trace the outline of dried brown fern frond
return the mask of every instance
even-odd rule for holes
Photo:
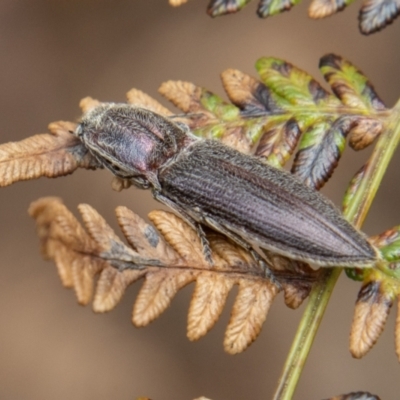
[[[0,150],[0,186],[6,186],[21,180],[29,180],[44,176],[51,178],[67,175],[72,173],[78,168],[93,169],[99,167],[95,159],[91,156],[86,148],[82,145],[81,141],[72,134],[76,127],[75,123],[60,121],[49,124],[49,134],[41,134],[35,135],[19,142],[12,142],[1,145]]]
[[[35,218],[44,256],[55,262],[64,287],[74,287],[79,303],[88,304],[93,297],[93,308],[95,312],[106,312],[115,307],[121,299],[127,287],[140,278],[145,279],[133,309],[132,320],[136,326],[145,326],[155,319],[167,308],[178,291],[191,282],[196,282],[188,316],[188,336],[190,340],[197,340],[208,332],[219,318],[228,295],[234,285],[239,285],[239,290],[225,335],[224,349],[231,354],[243,351],[259,334],[273,300],[280,290],[272,284],[250,254],[218,233],[210,232],[208,237],[212,251],[213,266],[207,262],[203,255],[201,242],[196,232],[174,214],[162,211],[152,211],[149,216],[157,230],[125,207],[118,207],[116,211],[118,222],[128,243],[124,244],[96,211],[88,205],[80,205],[79,210],[83,220],[84,228],[58,198],[43,198],[33,203],[29,210],[30,215]],[[317,276],[315,271],[304,272],[299,276],[294,270],[277,270],[276,275],[285,292],[289,306],[298,306],[307,294]],[[98,282],[94,283],[98,274]]]

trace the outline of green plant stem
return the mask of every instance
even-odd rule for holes
[[[334,268],[322,270],[320,282],[316,283],[311,292],[307,306],[301,320],[281,375],[273,399],[278,400],[291,400],[307,358],[332,292],[343,268]],[[400,140],[400,99],[392,110],[388,118],[385,131],[380,137],[368,162],[362,179],[345,212],[345,217],[357,227],[361,226],[367,214],[384,175],[389,163]]]

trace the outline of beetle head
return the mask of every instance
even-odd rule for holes
[[[154,184],[157,171],[195,138],[180,124],[176,124],[167,118],[148,110],[125,104],[106,103],[91,110],[84,115],[75,132],[89,150],[98,160],[104,166],[110,170],[117,176],[124,179],[129,179],[139,187],[147,188]]]

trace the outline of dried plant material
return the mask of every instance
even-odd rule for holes
[[[250,272],[254,268],[255,262],[253,257],[247,251],[230,241],[226,240],[226,237],[217,233],[209,231],[207,236],[210,241],[210,246],[213,253],[213,258],[217,266],[218,270],[224,271],[225,270],[229,270],[245,271],[250,267]]]
[[[293,153],[297,145],[301,132],[295,119],[281,116],[284,111],[273,98],[272,93],[263,83],[237,70],[229,69],[221,74],[222,81],[225,89],[231,101],[242,110],[242,115],[250,117],[253,116],[268,115],[268,118],[260,119],[259,126],[255,125],[253,129],[260,131],[260,139],[255,151],[255,155],[264,157],[272,164],[278,167],[283,166],[288,160]]]
[[[245,282],[241,281],[239,285],[239,291],[231,314],[231,318],[226,331],[224,341],[224,348],[228,353],[233,354],[240,353],[245,349],[256,339],[259,334],[273,300],[278,292],[277,286],[270,284],[262,284],[259,282]]]
[[[186,113],[190,113],[203,112],[204,110],[200,102],[200,100],[202,93],[202,89],[189,82],[179,81],[167,81],[160,86],[158,90],[159,92],[176,106]]]
[[[49,230],[53,216],[56,215],[61,214],[64,210],[61,200],[62,199],[50,197],[33,202],[28,211],[30,216],[36,220],[37,224],[37,232],[41,242],[41,252],[44,258],[54,260],[58,271],[58,273],[63,285],[68,288],[73,288],[72,266],[73,258],[68,250],[65,246],[60,246],[57,240],[54,240],[51,236]]]
[[[36,221],[44,255],[57,263],[64,285],[74,288],[80,303],[87,304],[94,295],[93,308],[95,312],[106,312],[115,307],[121,299],[127,287],[140,278],[145,279],[134,306],[132,319],[135,326],[145,326],[159,316],[170,304],[173,298],[180,289],[191,282],[196,281],[188,317],[188,338],[195,341],[208,332],[218,319],[230,290],[235,284],[239,285],[239,291],[224,340],[226,350],[231,353],[243,351],[258,335],[273,300],[279,289],[269,281],[251,255],[219,234],[211,233],[208,237],[212,251],[213,265],[209,264],[202,255],[202,247],[196,233],[184,222],[174,214],[162,211],[154,211],[149,215],[158,230],[148,224],[131,211],[124,207],[116,208],[117,219],[130,246],[124,244],[100,215],[90,206],[81,204],[78,208],[84,222],[85,230],[58,198],[44,198],[32,204],[29,213]],[[275,274],[283,287],[290,285],[293,293],[298,285],[301,298],[304,288],[296,275],[278,268]],[[317,278],[305,270],[303,274],[304,281],[311,283]],[[97,274],[100,278],[94,284]]]
[[[270,90],[265,85],[256,79],[238,70],[232,69],[228,69],[221,73],[222,84],[231,102],[241,109],[246,115],[259,115],[263,113],[269,113],[282,110],[273,99]]]
[[[42,251],[45,257],[55,261],[63,284],[67,287],[74,287],[79,303],[84,305],[88,303],[92,297],[93,291],[93,278],[100,271],[104,265],[104,260],[88,256],[87,254],[94,254],[100,250],[97,245],[90,237],[75,218],[65,207],[59,199],[55,198],[45,198],[32,203],[29,209],[29,214],[36,220],[38,227],[38,232],[42,245]]]
[[[75,289],[80,303],[87,304],[94,295],[93,308],[104,313],[117,305],[128,285],[143,277],[144,283],[135,306],[132,318],[136,325],[145,326],[167,308],[178,291],[190,282],[197,281],[188,317],[188,337],[192,340],[200,338],[215,324],[233,284],[241,287],[225,340],[225,347],[232,353],[242,351],[258,334],[277,290],[264,276],[259,266],[248,253],[219,234],[207,232],[214,264],[207,263],[198,235],[182,220],[170,213],[154,212],[149,215],[156,229],[125,208],[117,208],[117,217],[129,245],[124,244],[95,210],[85,204],[79,207],[86,229],[81,226],[58,200],[35,204],[31,210],[36,217],[45,256],[54,260],[64,285]],[[328,92],[311,76],[288,62],[275,58],[261,58],[256,65],[260,81],[232,68],[222,74],[223,84],[232,105],[211,92],[188,82],[170,81],[161,86],[159,91],[187,114],[181,117],[195,134],[200,137],[216,139],[242,152],[263,157],[278,168],[284,165],[294,151],[302,134],[292,171],[309,186],[320,188],[329,179],[343,152],[346,136],[350,134],[350,142],[354,148],[365,148],[385,127],[390,114],[376,94],[372,86],[359,70],[338,56],[330,54],[321,59],[320,67],[335,95]],[[97,168],[98,164],[72,132],[76,124],[57,123],[51,125],[51,134],[35,136],[19,143],[0,146],[0,172],[2,163],[1,155],[6,154],[3,164],[4,177],[3,184],[44,176],[57,176],[70,173],[78,167]],[[305,264],[265,252],[285,293],[285,303],[296,309],[308,295],[319,274]],[[127,95],[131,104],[151,109],[164,115],[171,115],[169,111],[152,98],[133,88]],[[385,261],[392,262],[391,271],[395,270],[400,257],[400,241],[385,238],[379,247]],[[357,192],[362,172],[351,184],[344,208]],[[121,190],[132,185],[128,179],[115,178],[113,182],[113,189]],[[87,97],[80,104],[87,111],[102,103]],[[37,162],[40,167],[32,176],[25,171]],[[16,164],[23,173],[9,175]],[[97,287],[93,283],[98,275]]]
[[[351,352],[355,357],[359,358],[366,354],[378,339],[383,329],[392,304],[396,297],[400,300],[400,226],[397,226],[369,239],[369,241],[379,250],[382,260],[379,264],[379,269],[355,269],[353,270],[347,269],[346,272],[351,279],[364,281],[358,297],[356,304],[351,333],[350,346]],[[400,344],[398,323],[396,326],[396,351],[400,360],[399,342]]]
[[[61,280],[63,285],[67,288],[74,288],[74,279],[72,269],[73,262],[73,258],[70,253],[65,248],[61,247],[54,250],[54,258],[53,258],[57,268],[59,276]],[[49,243],[49,247],[51,246]]]
[[[87,112],[94,108],[98,107],[101,103],[101,102],[88,96],[88,97],[83,98],[80,102],[79,105],[82,111],[82,112],[86,113]]]
[[[282,286],[284,293],[285,304],[290,308],[297,309],[308,296],[314,283],[319,280],[320,270],[314,270],[307,264],[303,262],[293,260],[270,252],[264,251],[270,264],[274,266],[274,271],[280,271],[282,275],[287,278],[282,280]]]
[[[172,115],[172,112],[171,112],[154,99],[145,93],[137,89],[133,88],[127,94],[128,103],[132,104],[132,105],[145,108],[162,115],[167,116]]]
[[[158,230],[163,236],[171,247],[178,253],[180,257],[189,262],[190,259],[194,261],[193,267],[199,264],[207,265],[202,248],[202,246],[198,234],[192,229],[188,230],[188,225],[181,219],[175,215],[170,213],[168,214],[158,211],[153,211],[148,216]],[[185,240],[181,240],[183,236],[185,236]]]
[[[130,246],[137,251],[139,255],[148,257],[160,260],[161,264],[170,265],[179,265],[179,256],[176,252],[157,232],[152,225],[149,225],[138,216],[126,207],[117,207],[116,214],[118,222]],[[157,219],[157,214],[163,214],[163,211],[153,211],[153,217]],[[172,218],[175,216],[172,214],[167,214]],[[162,220],[162,216],[158,216],[158,220]]]
[[[372,144],[374,140],[378,137],[383,130],[384,126],[383,122],[381,120],[365,118],[362,118],[355,122],[354,126],[351,130],[351,134],[349,140],[349,144],[354,150],[358,151],[363,149]]]
[[[78,206],[78,208],[84,222],[85,227],[88,232],[90,236],[97,244],[102,251],[110,251],[114,247],[124,246],[120,239],[116,235],[112,229],[100,215],[90,206],[86,204],[82,204]]]
[[[198,136],[209,139],[218,139],[223,143],[244,153],[250,153],[253,140],[247,133],[251,128],[243,121],[239,118],[240,110],[235,106],[224,101],[218,96],[211,92],[205,89],[188,82],[176,81],[167,81],[160,86],[159,92],[185,113],[188,113],[184,121],[191,129]]]
[[[367,392],[357,391],[359,392],[352,392],[350,393],[337,396],[325,400],[380,400],[380,397]]]
[[[173,298],[179,290],[195,279],[199,272],[190,270],[177,270],[173,271],[164,269],[165,270],[159,270],[146,274],[146,279],[139,293],[133,309],[132,321],[136,327],[146,326],[160,315],[170,304]]]
[[[181,5],[187,2],[189,0],[169,0],[169,4],[174,7],[180,6]]]
[[[49,125],[50,134],[39,134],[18,142],[11,142],[0,145],[0,186],[6,186],[18,181],[35,179],[43,176],[51,178],[67,175],[72,173],[78,168],[82,168],[93,169],[97,167],[97,163],[82,144],[78,138],[70,133],[75,130],[75,124],[63,121],[59,121]]]
[[[299,283],[294,285],[288,284],[283,284],[284,295],[284,299],[285,303],[289,308],[293,309],[297,309],[309,295],[312,288],[312,282],[305,282],[301,279],[299,279]]]
[[[213,327],[221,314],[229,293],[235,283],[233,279],[228,279],[224,276],[216,276],[212,279],[208,276],[203,274],[197,278],[195,289],[190,306],[188,317],[187,336],[192,341],[200,339],[203,336]]]
[[[88,256],[74,258],[72,264],[72,270],[73,284],[75,291],[79,304],[84,305],[89,304],[93,296],[94,288],[94,279],[97,274],[102,270],[103,266],[101,260],[97,262],[92,260],[92,257]]]
[[[107,312],[113,309],[120,301],[128,286],[138,280],[145,274],[145,270],[130,270],[118,271],[115,267],[106,266],[101,272],[97,284],[93,304],[93,310],[96,312]]]
[[[312,0],[308,10],[309,17],[315,19],[319,19],[324,18],[344,9],[344,8],[355,0]]]
[[[354,358],[361,358],[373,347],[383,330],[392,304],[392,299],[383,291],[379,282],[375,281],[371,281],[364,285],[360,291],[356,304],[351,331],[350,340],[350,351]]]
[[[226,102],[217,95],[206,89],[197,86],[190,82],[176,81],[169,81],[162,84],[159,89],[159,92],[176,106],[186,113],[193,114],[186,117],[190,117],[188,123],[191,128],[196,128],[205,126],[212,122],[216,123],[222,121],[226,122],[234,119],[239,116],[239,109],[233,105]],[[212,137],[219,137],[220,135],[216,136],[217,132],[214,132]]]
[[[385,286],[382,290],[386,298],[390,299],[391,302],[397,297],[398,306],[395,333],[395,345],[397,357],[400,360],[400,294],[400,281],[399,277],[400,265],[400,227],[398,226],[384,232],[381,234],[371,238],[371,242],[379,249],[386,264],[386,266],[380,268],[383,270],[379,274],[373,271],[364,271],[364,281],[372,280],[373,281]]]
[[[220,126],[220,120],[221,112],[218,113],[218,109],[223,109],[224,106],[233,107],[223,102],[222,99],[205,89],[197,86],[190,82],[178,81],[166,81],[158,88],[160,93],[177,107],[187,114],[187,118],[184,122],[198,135],[207,138],[216,138],[216,132],[218,134],[217,138],[222,139],[227,128]],[[237,136],[236,132],[234,131],[235,136]]]
[[[117,192],[121,192],[122,190],[130,188],[132,185],[132,184],[128,179],[124,179],[117,177],[113,177],[111,184],[112,189]]]

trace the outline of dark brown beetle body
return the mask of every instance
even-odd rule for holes
[[[316,191],[304,185],[289,173],[277,169],[264,163],[258,158],[243,154],[216,141],[198,139],[183,126],[150,111],[122,104],[107,104],[96,108],[85,115],[76,133],[98,161],[120,178],[128,179],[137,186],[144,189],[151,188],[155,198],[171,207],[197,229],[207,248],[207,242],[200,225],[205,225],[219,231],[247,248],[253,244],[290,258],[310,262],[320,266],[373,266],[377,260],[378,255],[365,236],[344,219],[333,204]]]

